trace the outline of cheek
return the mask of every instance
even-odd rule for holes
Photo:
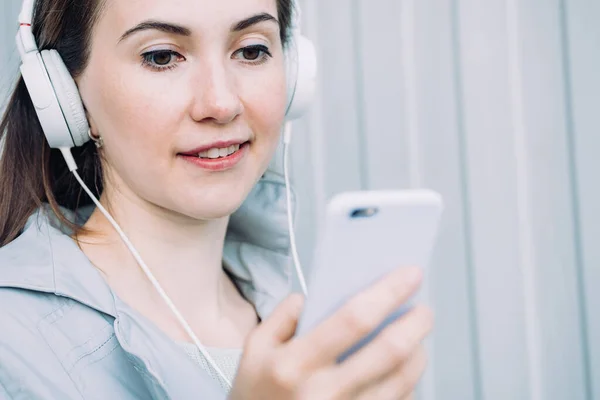
[[[96,105],[95,110],[100,117],[96,119],[99,123],[98,129],[100,133],[108,137],[118,135],[118,141],[124,145],[128,141],[136,141],[143,140],[152,141],[156,139],[166,140],[169,126],[172,130],[181,114],[181,97],[173,96],[173,88],[160,88],[160,80],[151,80],[146,72],[125,70],[109,71],[102,76],[95,80],[97,88]]]
[[[167,156],[174,145],[175,137],[174,133],[178,128],[182,110],[181,98],[170,99],[169,95],[174,89],[160,88],[161,80],[154,79],[145,72],[123,67],[112,70],[105,67],[104,69],[90,70],[84,88],[89,112],[96,125],[99,134],[105,138],[106,153],[110,164],[120,178],[134,185],[140,182],[161,182],[165,179],[164,174],[171,166],[172,160]]]
[[[105,88],[94,95],[95,111],[98,115],[99,131],[105,137],[106,155],[112,171],[134,189],[138,193],[145,193],[149,199],[153,193],[142,182],[151,182],[155,185],[162,186],[167,185],[174,161],[171,152],[176,147],[177,133],[185,107],[181,103],[181,97],[170,99],[169,95],[174,89],[161,88],[161,80],[148,77],[146,73],[138,71],[125,74],[122,69],[121,74],[107,74],[96,80],[95,86]]]
[[[268,139],[276,143],[285,115],[287,98],[286,93],[286,83],[284,73],[275,73],[264,79],[249,83],[249,87],[244,88],[243,93],[246,93],[244,100],[244,108],[249,120],[253,126],[253,130],[256,134],[258,139]]]

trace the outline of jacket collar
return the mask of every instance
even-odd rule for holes
[[[281,175],[268,171],[253,189],[241,207],[231,217],[225,242],[224,255],[224,265],[249,301],[253,303],[260,317],[264,319],[291,290],[291,260],[289,256],[289,240],[287,229],[285,187]],[[35,212],[29,219],[22,234],[12,242],[0,249],[1,270],[0,287],[11,287],[55,294],[68,297],[107,314],[116,316],[115,302],[111,289],[76,244],[68,235],[68,231],[60,223],[47,205]],[[89,217],[93,208],[85,208],[75,213],[69,210],[62,210],[71,221],[80,223]]]

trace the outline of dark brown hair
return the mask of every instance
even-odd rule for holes
[[[30,215],[44,203],[48,203],[56,215],[76,234],[83,229],[69,222],[59,210],[60,206],[74,210],[91,202],[67,168],[63,158],[59,151],[48,146],[23,79],[19,78],[13,92],[8,101],[5,113],[0,123],[0,141],[4,142],[0,163],[0,247],[9,243],[19,235]],[[33,32],[40,49],[57,49],[72,76],[76,78],[82,74],[87,65],[93,28],[102,11],[103,0],[37,0],[33,20]],[[90,141],[84,145],[73,149],[73,154],[78,166],[79,175],[97,197],[102,193],[102,172],[100,159],[94,143]],[[277,0],[282,44],[287,45],[292,15],[292,0]]]

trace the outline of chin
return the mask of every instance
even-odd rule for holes
[[[213,220],[228,217],[240,208],[268,166],[267,158],[260,157],[260,162],[248,162],[224,173],[208,175],[196,180],[182,178],[189,184],[175,185],[165,193],[170,193],[169,198],[165,199],[169,205],[168,209],[197,220]]]
[[[216,220],[228,217],[236,211],[241,205],[241,203],[235,204],[228,204],[225,202],[221,202],[216,204],[203,204],[199,207],[192,210],[187,209],[186,215],[194,219],[199,220]]]
[[[190,196],[189,200],[184,202],[178,201],[176,207],[178,212],[191,218],[199,220],[215,220],[230,216],[242,205],[248,194],[246,191],[239,188],[222,193],[219,191],[207,191],[197,196]]]

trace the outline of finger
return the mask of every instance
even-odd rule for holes
[[[323,400],[340,400],[348,398],[340,396],[338,383],[333,379],[335,375],[335,367],[333,366],[319,369],[309,377],[299,389],[294,398],[296,400],[312,400],[316,399]]]
[[[295,353],[304,357],[306,362],[311,366],[321,366],[335,362],[342,353],[379,326],[387,316],[398,309],[401,305],[407,301],[416,290],[422,279],[421,269],[411,267],[398,269],[351,299],[339,310],[332,316],[294,342]]]
[[[303,308],[304,298],[301,294],[292,294],[285,299],[272,313],[269,317],[259,325],[254,334],[255,337],[260,337],[269,344],[280,344],[289,340],[295,333],[299,317]]]
[[[354,399],[358,400],[370,400],[374,399],[381,400],[409,400],[413,398],[413,394],[419,381],[426,369],[427,363],[427,358],[426,353],[423,347],[419,347],[408,361],[399,369],[388,376],[379,383],[366,388]]]
[[[373,382],[381,379],[396,370],[407,362],[421,345],[427,334],[431,331],[433,324],[433,316],[431,310],[424,306],[418,306],[382,331],[372,342],[351,356],[340,365],[339,374],[339,379],[343,381],[352,382],[355,388],[365,387]],[[364,365],[370,365],[369,369],[365,371]]]

